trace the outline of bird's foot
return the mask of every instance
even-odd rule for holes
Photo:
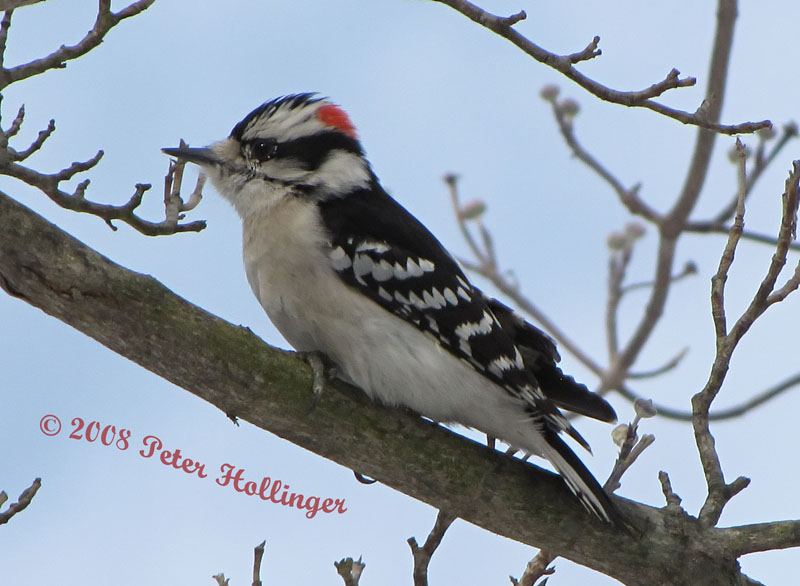
[[[298,352],[298,356],[304,360],[311,367],[313,376],[312,390],[314,395],[309,412],[312,412],[316,408],[327,385],[327,381],[335,378],[335,370],[329,358],[321,352],[315,351],[302,352]]]

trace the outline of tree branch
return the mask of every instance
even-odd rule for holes
[[[726,376],[733,353],[739,341],[757,319],[772,304],[781,300],[797,287],[793,286],[794,276],[788,281],[784,289],[774,292],[775,283],[785,264],[790,242],[795,238],[799,198],[798,187],[800,180],[800,161],[794,161],[792,172],[787,180],[784,194],[781,226],[778,237],[778,244],[766,274],[749,305],[729,331],[726,324],[724,301],[724,286],[743,224],[745,183],[744,170],[744,157],[741,153],[740,174],[740,194],[737,212],[717,273],[712,280],[712,309],[717,341],[717,351],[708,380],[704,388],[692,398],[693,426],[696,441],[708,487],[708,495],[699,515],[700,521],[709,527],[716,524],[726,503],[750,481],[740,478],[726,485],[713,437],[710,432],[708,415],[711,404],[719,393]]]
[[[597,36],[583,51],[570,55],[558,55],[541,48],[510,26],[521,20],[517,16],[509,18],[498,17],[465,0],[434,0],[449,6],[477,23],[509,41],[534,59],[556,70],[602,100],[630,107],[641,107],[649,109],[685,124],[695,125],[713,131],[725,134],[744,134],[771,127],[771,122],[767,120],[731,125],[718,124],[718,117],[708,111],[704,104],[693,114],[666,106],[652,99],[672,89],[693,86],[697,81],[691,77],[681,79],[676,69],[671,70],[664,79],[642,90],[636,91],[620,91],[609,88],[588,77],[577,70],[574,65],[581,61],[598,56],[600,52],[597,48],[599,41]]]
[[[63,45],[52,53],[40,59],[11,68],[3,67],[0,71],[0,91],[12,83],[43,73],[48,70],[67,67],[65,62],[81,57],[99,45],[109,31],[124,19],[137,15],[151,6],[155,0],[140,0],[115,13],[111,11],[111,0],[99,0],[96,20],[92,28],[81,41],[74,45],[70,46]],[[0,27],[0,55],[4,55],[5,44],[10,24],[11,12],[6,12]]]
[[[31,486],[24,490],[19,497],[17,502],[10,505],[6,511],[0,513],[0,525],[6,524],[14,516],[23,510],[29,505],[41,486],[41,479],[36,477]],[[0,492],[0,507],[7,500],[7,496],[4,492]]]
[[[410,546],[414,562],[413,576],[414,586],[428,586],[427,570],[432,557],[442,540],[446,531],[457,517],[440,510],[438,511],[436,521],[423,546],[419,547],[418,543],[414,537],[409,538],[407,542]]]
[[[289,353],[269,348],[246,328],[230,325],[171,293],[154,279],[119,267],[4,195],[0,196],[0,285],[8,293],[38,307],[158,375],[216,405],[227,415],[240,417],[346,467],[359,470],[404,493],[496,533],[548,551],[610,575],[629,585],[704,583],[710,586],[749,583],[719,540],[709,549],[715,529],[670,528],[657,509],[614,498],[628,519],[643,531],[640,538],[625,535],[585,513],[557,476],[487,448],[404,411],[384,408],[367,400],[364,394],[343,383],[332,384],[311,414],[307,411],[313,399],[309,366]],[[674,559],[693,559],[693,563],[675,567]],[[189,342],[192,360],[184,360]]]

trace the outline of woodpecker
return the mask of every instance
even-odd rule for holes
[[[507,306],[474,287],[457,262],[430,231],[384,190],[367,159],[351,119],[338,105],[313,93],[283,96],[260,105],[236,125],[228,137],[205,148],[164,148],[164,153],[201,166],[219,193],[232,204],[242,219],[244,266],[253,292],[275,326],[297,351],[322,353],[336,365],[339,376],[361,388],[371,398],[389,406],[403,406],[437,422],[461,424],[483,432],[525,452],[547,458],[586,508],[605,521],[617,523],[620,517],[608,495],[559,434],[563,431],[588,450],[589,446],[558,408],[612,423],[617,416],[607,402],[561,371],[554,341]]]

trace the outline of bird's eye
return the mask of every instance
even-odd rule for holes
[[[277,150],[277,140],[270,138],[268,139],[257,139],[252,142],[250,148],[251,155],[256,159],[263,162],[274,157]]]

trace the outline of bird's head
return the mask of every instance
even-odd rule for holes
[[[166,154],[201,166],[217,189],[244,216],[254,207],[268,206],[288,195],[306,196],[321,200],[340,196],[366,186],[371,179],[371,172],[354,127],[347,114],[337,105],[314,94],[296,94],[282,97],[266,102],[251,112],[233,128],[228,138],[203,148],[162,148]]]

